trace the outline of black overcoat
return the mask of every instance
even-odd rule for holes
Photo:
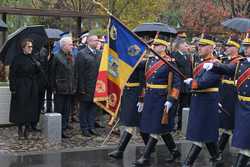
[[[39,73],[39,69],[38,64],[34,60],[31,55],[20,54],[14,58],[12,65],[10,67],[10,72],[9,76],[10,84],[10,91],[12,92],[11,97],[10,113],[9,118],[10,118],[10,122],[18,124],[25,123],[36,122],[38,117],[37,115],[39,112],[38,113],[39,107],[38,109],[39,97],[38,95],[39,91],[38,79]]]

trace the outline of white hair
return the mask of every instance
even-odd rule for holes
[[[66,43],[70,41],[72,41],[72,37],[64,37],[62,38],[61,38],[59,42],[60,46],[60,48],[63,48],[65,44]]]

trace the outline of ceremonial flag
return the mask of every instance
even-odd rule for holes
[[[113,118],[111,122],[116,118],[119,109],[122,92],[123,89],[130,76],[142,58],[148,46],[144,43],[136,36],[125,26],[118,20],[115,17],[111,16],[110,17],[108,29],[108,42],[109,43],[105,44],[103,52],[95,89],[94,102],[99,106],[109,113]]]

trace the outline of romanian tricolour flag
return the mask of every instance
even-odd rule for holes
[[[136,36],[125,26],[118,20],[111,15],[108,28],[108,43],[104,45],[104,49],[103,52],[97,80],[94,98],[94,102],[110,114],[114,120],[116,117],[119,109],[122,92],[123,89],[130,76],[143,57],[144,53],[148,46],[144,43]]]

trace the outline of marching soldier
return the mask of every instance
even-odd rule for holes
[[[199,41],[199,54],[203,60],[199,64],[194,70],[193,74],[193,78],[189,78],[183,81],[190,86],[192,94],[191,99],[191,103],[186,138],[192,142],[192,146],[184,162],[183,167],[191,167],[194,163],[202,149],[203,144],[205,144],[212,158],[211,159],[213,165],[218,165],[220,160],[219,153],[217,148],[218,132],[219,127],[218,104],[219,96],[218,92],[218,88],[220,81],[220,75],[207,71],[202,68],[204,63],[209,62],[214,62],[219,61],[212,55],[215,43],[212,36],[205,34]]]
[[[247,34],[247,38],[243,40],[242,44],[245,46],[244,54],[246,57],[241,59],[237,64],[228,64],[212,63],[208,63],[204,64],[203,68],[210,71],[230,76],[234,76],[234,80],[238,82],[236,84],[238,95],[238,101],[236,101],[235,122],[234,133],[232,141],[232,146],[240,149],[238,156],[234,164],[234,167],[246,167],[247,163],[250,158],[250,130],[249,132],[250,126],[250,91],[249,86],[250,82],[249,77],[250,79],[250,38]]]
[[[164,63],[164,62],[154,55],[150,55],[147,61],[146,66],[145,74],[146,82],[146,88],[144,98],[144,105],[142,113],[140,126],[140,130],[144,133],[150,134],[148,141],[143,154],[135,163],[135,166],[142,166],[149,163],[150,155],[154,149],[159,137],[162,137],[167,147],[170,151],[172,156],[167,162],[171,162],[175,161],[179,156],[180,158],[180,153],[177,149],[176,145],[172,136],[170,133],[174,127],[174,112],[170,110],[170,109],[176,100],[179,94],[180,82],[180,78],[176,75],[171,72],[169,66]],[[174,59],[170,58],[165,52],[168,45],[166,41],[159,39],[154,39],[154,49],[157,53],[162,55],[165,59],[171,63],[175,64]],[[172,88],[168,90],[168,88],[172,83]],[[140,102],[138,106],[143,106]],[[138,109],[140,110],[143,108],[139,107]]]
[[[116,150],[108,154],[112,157],[118,159],[119,159],[123,157],[123,153],[125,150],[131,138],[136,131],[136,128],[139,127],[140,118],[140,114],[137,110],[137,104],[140,99],[144,85],[144,78],[145,60],[142,60],[142,61],[135,70],[130,77],[123,91],[122,100],[121,98],[121,103],[120,120],[121,124],[125,126],[125,129],[121,137],[120,141]],[[147,143],[148,137],[148,135],[141,132],[141,136],[146,146]]]
[[[220,109],[220,117],[219,115],[220,121],[220,126],[223,130],[223,132],[218,143],[219,148],[219,152],[222,154],[223,150],[224,152],[225,147],[228,142],[234,128],[234,121],[235,105],[238,99],[237,96],[237,90],[234,83],[234,78],[229,76],[223,76],[223,77],[220,88],[219,87],[220,101],[219,105]],[[238,53],[240,47],[239,40],[238,36],[235,35],[230,37],[226,44],[226,49],[225,54],[229,56],[223,62],[223,63],[228,64],[237,64],[239,61],[241,57]]]

